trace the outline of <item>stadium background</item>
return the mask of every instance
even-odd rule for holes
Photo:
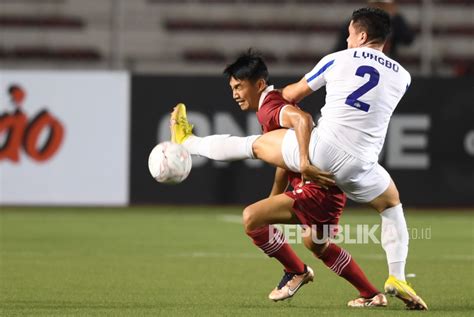
[[[53,314],[184,314],[251,315],[264,312],[279,314],[311,312],[312,307],[322,307],[330,314],[348,313],[338,308],[341,302],[314,302],[311,296],[322,296],[324,292],[304,294],[293,306],[268,307],[260,302],[279,276],[278,267],[259,254],[243,234],[237,220],[242,206],[266,197],[271,187],[273,169],[258,162],[218,163],[196,158],[189,178],[178,186],[160,186],[149,176],[146,163],[149,151],[157,142],[168,139],[168,113],[177,102],[186,102],[197,135],[224,133],[246,135],[260,132],[253,114],[239,113],[221,71],[240,52],[252,46],[267,58],[272,82],[279,86],[297,80],[334,47],[339,30],[354,9],[365,5],[363,1],[247,0],[100,0],[0,0],[0,300],[4,315]],[[440,314],[466,314],[473,309],[468,296],[473,295],[474,117],[473,97],[474,27],[474,7],[471,0],[398,0],[399,9],[413,29],[415,42],[399,48],[398,59],[413,74],[413,84],[394,114],[381,160],[397,183],[411,224],[433,229],[433,240],[412,241],[413,267],[419,276],[416,280]],[[239,275],[227,283],[216,281],[215,302],[185,290],[203,283],[198,275],[174,279],[170,298],[152,294],[170,282],[161,276],[178,269],[196,269],[197,275],[204,274],[207,266],[226,276]],[[383,282],[385,264],[381,249],[353,246],[352,251],[369,273]],[[452,297],[437,299],[432,274],[459,271],[464,278],[453,278],[442,285],[453,290]],[[241,271],[251,270],[255,283],[251,302],[245,297],[220,297],[219,288],[233,294],[246,278]],[[343,219],[347,224],[378,223],[378,217],[351,204]],[[322,91],[304,101],[301,106],[316,117],[325,97]],[[352,294],[347,286],[323,276],[341,294]],[[437,257],[438,248],[449,249],[457,263],[448,262],[445,254]],[[134,268],[158,279],[156,284],[132,273]],[[234,261],[247,262],[237,274],[233,270]],[[130,269],[108,265],[116,261],[126,263]],[[420,277],[421,269],[428,267],[433,270]],[[142,290],[125,295],[130,287]]]

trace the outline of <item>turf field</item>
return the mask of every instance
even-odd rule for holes
[[[411,316],[421,314],[425,316],[474,316],[474,211],[450,211],[407,210],[407,218],[410,228],[430,228],[431,239],[412,239],[407,272],[417,274],[411,281],[430,307],[430,312],[415,312],[405,311],[401,302],[393,298],[386,309],[348,309],[345,303],[357,295],[349,284],[335,275],[315,259],[300,244],[295,247],[303,259],[315,269],[317,276],[315,282],[304,287],[291,301],[275,303],[268,301],[267,295],[280,279],[282,271],[276,261],[268,258],[256,248],[244,234],[239,222],[240,208],[171,208],[97,209],[40,208],[2,208],[0,212],[0,316],[293,316]],[[387,275],[385,259],[381,246],[373,244],[357,245],[345,245],[376,285],[381,288]],[[354,224],[358,223],[379,224],[379,217],[374,213],[356,209],[348,209],[342,219],[342,223]]]

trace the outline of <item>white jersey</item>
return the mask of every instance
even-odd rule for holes
[[[395,108],[405,93],[411,82],[410,74],[398,63],[388,57],[381,51],[365,47],[349,49],[330,54],[324,57],[305,77],[310,88],[315,91],[326,84],[326,97],[325,104],[321,111],[322,116],[318,123],[318,133],[321,138],[341,148],[350,154],[366,161],[375,162],[383,146],[389,123],[390,118]]]

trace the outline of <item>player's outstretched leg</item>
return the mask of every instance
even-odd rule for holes
[[[186,113],[186,106],[182,103],[180,103],[175,106],[171,115],[170,121],[171,137],[171,141],[175,143],[181,144],[192,135],[193,125],[189,124]]]
[[[228,135],[213,135],[201,137],[194,135],[192,131],[193,127],[188,121],[186,115],[186,108],[184,104],[180,103],[174,109],[171,115],[170,122],[171,138],[173,142],[181,144],[188,150],[191,155],[196,155],[206,157],[213,160],[226,161],[232,161],[250,159],[258,159],[275,166],[287,169],[281,151],[281,145],[287,129],[280,129],[269,132],[263,135],[256,135],[244,137],[240,137]]]
[[[195,136],[192,131],[194,127],[187,121],[186,108],[184,104],[180,103],[174,109],[171,115],[170,124],[171,138],[173,142],[183,145],[191,155],[196,155],[206,157],[213,160],[226,161],[232,161],[248,159],[254,159],[252,144],[261,136],[257,135],[244,137],[239,137],[228,135],[213,135],[201,137]]]

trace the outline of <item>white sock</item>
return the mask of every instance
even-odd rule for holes
[[[231,161],[249,159],[255,159],[252,149],[252,145],[259,135],[244,137],[239,137],[228,135],[214,135],[203,137],[199,137],[192,135],[184,141],[182,145],[193,155],[203,156],[213,160],[226,161]]]
[[[404,270],[408,251],[409,235],[401,203],[397,206],[386,209],[380,213],[382,220],[381,240],[383,249],[385,250],[389,269],[389,274],[394,276],[400,280],[405,281],[405,275]]]
[[[401,261],[399,262],[395,262],[389,263],[389,274],[394,276],[399,280],[405,281],[405,266],[406,262],[405,261]]]

